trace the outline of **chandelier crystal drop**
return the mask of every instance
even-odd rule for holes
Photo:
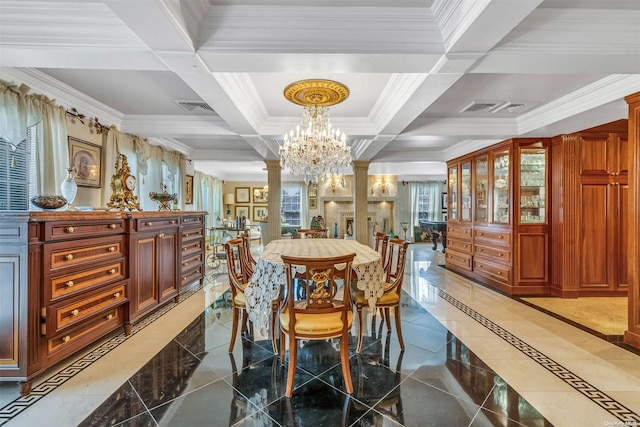
[[[346,135],[338,129],[333,128],[330,122],[328,106],[343,101],[348,95],[348,89],[340,83],[326,80],[306,80],[291,84],[285,90],[285,98],[293,102],[304,106],[302,123],[288,133],[284,135],[284,142],[279,151],[283,168],[288,168],[293,175],[303,175],[306,181],[317,183],[322,180],[328,180],[332,177],[340,174],[342,169],[350,166],[352,160],[350,147],[346,146]]]

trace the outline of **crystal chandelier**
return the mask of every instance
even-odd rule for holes
[[[334,81],[324,80],[304,80],[293,83],[285,88],[284,95],[286,99],[304,107],[302,123],[288,133],[284,135],[284,143],[280,148],[280,154],[282,166],[289,169],[292,175],[303,175],[306,180],[316,184],[321,180],[326,180],[341,173],[341,169],[349,166],[352,162],[350,147],[346,146],[346,135],[338,129],[332,128],[329,118],[329,111],[328,106],[337,104],[347,98],[349,94],[348,88],[342,84]]]

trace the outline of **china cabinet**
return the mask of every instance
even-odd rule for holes
[[[627,252],[629,235],[628,229],[631,216],[628,210],[628,139],[627,120],[622,120],[589,129],[553,138],[553,186],[560,191],[554,194],[553,209],[554,237],[553,250],[558,256],[554,258],[552,288],[554,294],[566,297],[626,295],[628,284],[627,272],[629,267]]]
[[[515,295],[533,295],[549,293],[549,220],[546,211],[549,201],[548,181],[549,139],[519,138],[508,140],[448,162],[450,206],[461,206],[461,215],[449,215],[446,262],[447,268],[473,278],[507,293]],[[468,214],[464,211],[468,205]]]

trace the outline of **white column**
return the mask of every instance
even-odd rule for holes
[[[369,241],[368,230],[368,187],[368,167],[371,161],[353,161],[354,179],[354,219],[355,227],[354,234],[357,241],[368,246]]]
[[[281,217],[280,213],[281,199],[281,168],[279,160],[264,160],[267,168],[267,181],[269,190],[268,199],[268,211],[267,232],[263,244],[265,245],[272,240],[281,239]]]

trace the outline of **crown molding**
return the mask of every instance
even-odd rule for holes
[[[172,138],[163,138],[149,137],[148,140],[149,144],[166,148],[179,152],[183,154],[187,157],[191,159],[193,153],[193,149]]]
[[[252,128],[257,131],[267,119],[269,115],[265,106],[262,102],[258,93],[248,73],[211,73],[214,78]]]
[[[407,73],[405,74],[393,74],[390,78],[371,111],[369,115],[370,120],[374,123],[376,130],[376,134],[383,130],[405,105],[409,99],[413,96],[416,91],[424,82],[429,75],[425,73]]]
[[[524,134],[603,105],[621,99],[630,94],[640,91],[640,75],[610,75],[554,101],[548,103],[528,113],[522,115],[516,119],[518,127],[518,134]]]
[[[489,140],[465,140],[458,143],[444,150],[443,151],[444,157],[446,161],[462,156],[481,149],[485,148],[502,141],[503,139],[493,139]]]
[[[121,127],[124,114],[104,104],[36,69],[28,68],[0,68],[0,75],[5,80],[12,81],[16,83],[23,83],[30,87],[32,92],[45,94],[48,97],[56,100],[56,103],[62,106],[66,109],[74,108],[83,115],[90,117],[96,117],[105,125],[114,125]]]

